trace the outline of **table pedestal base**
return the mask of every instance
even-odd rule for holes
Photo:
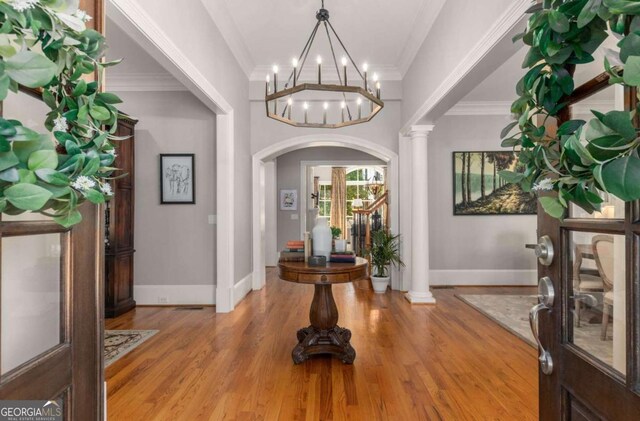
[[[311,355],[320,354],[330,354],[335,355],[344,363],[349,364],[353,364],[356,356],[356,352],[350,344],[351,333],[349,329],[343,328],[336,326],[327,330],[321,330],[309,325],[309,327],[298,330],[297,337],[299,342],[292,352],[292,357],[295,364],[299,364],[307,360]]]

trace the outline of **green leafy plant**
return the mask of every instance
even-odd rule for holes
[[[539,199],[546,212],[556,218],[563,218],[571,202],[590,213],[599,211],[605,191],[625,201],[640,200],[640,158],[638,154],[640,143],[633,121],[639,106],[633,112],[615,111],[592,111],[594,118],[587,122],[583,120],[571,120],[563,122],[555,133],[545,129],[545,123],[551,118],[561,117],[567,106],[567,97],[575,90],[573,74],[576,66],[594,61],[593,54],[608,36],[607,27],[619,39],[617,51],[609,51],[604,61],[604,69],[610,77],[609,83],[632,87],[640,87],[640,2],[628,0],[546,0],[541,4],[533,5],[526,30],[515,38],[530,47],[522,67],[529,69],[516,86],[519,97],[512,105],[511,110],[518,118],[502,130],[503,147],[521,148],[519,159],[526,168],[523,174],[503,170],[500,175],[507,182],[520,184],[525,191],[556,191],[558,195],[545,195]]]
[[[371,245],[367,250],[367,255],[370,259],[372,265],[374,269],[374,277],[385,277],[389,276],[388,268],[390,264],[398,267],[404,265],[400,255],[400,235],[394,235],[384,230],[379,230],[372,233],[371,240]]]
[[[112,142],[117,126],[118,111],[114,105],[122,102],[115,94],[100,91],[100,82],[103,69],[119,62],[106,63],[102,61],[106,46],[104,37],[96,31],[85,27],[91,17],[78,8],[79,0],[0,0],[0,101],[5,100],[10,92],[18,92],[21,87],[40,89],[44,103],[51,109],[43,125],[54,135],[38,133],[24,126],[20,121],[0,118],[0,212],[13,215],[29,211],[41,213],[52,217],[61,225],[69,227],[82,221],[77,207],[85,200],[97,204],[102,203],[113,194],[109,182],[114,171],[115,150]],[[96,75],[96,81],[86,82],[84,75]]]
[[[342,232],[342,231],[339,227],[333,226],[331,227],[330,227],[333,239],[338,239],[340,236]]]

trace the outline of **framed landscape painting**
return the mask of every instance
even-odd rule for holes
[[[160,154],[160,161],[161,204],[195,204],[195,169],[194,154]]]
[[[454,215],[533,215],[537,213],[537,200],[534,194],[524,192],[519,186],[507,183],[497,174],[503,170],[518,171],[520,166],[517,153],[506,151],[489,151],[487,152],[453,152],[453,161],[454,195],[453,205]]]

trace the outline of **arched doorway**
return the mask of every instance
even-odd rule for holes
[[[390,191],[391,211],[391,229],[397,233],[399,226],[399,203],[398,196],[399,188],[398,165],[398,153],[368,140],[351,136],[331,134],[323,134],[295,137],[279,142],[253,154],[253,182],[252,186],[253,196],[252,228],[253,236],[252,258],[253,264],[253,278],[252,289],[257,290],[263,287],[266,279],[265,264],[265,177],[270,175],[265,175],[265,163],[271,161],[275,158],[286,153],[301,149],[315,147],[340,147],[359,150],[367,153],[387,163]],[[401,277],[396,273],[397,285],[393,286],[399,288],[401,284]]]

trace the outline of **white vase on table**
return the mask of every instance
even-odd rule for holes
[[[324,217],[318,217],[316,220],[316,224],[312,231],[313,247],[313,256],[325,256],[329,262],[329,260],[332,248],[332,233],[329,224],[328,218]]]

